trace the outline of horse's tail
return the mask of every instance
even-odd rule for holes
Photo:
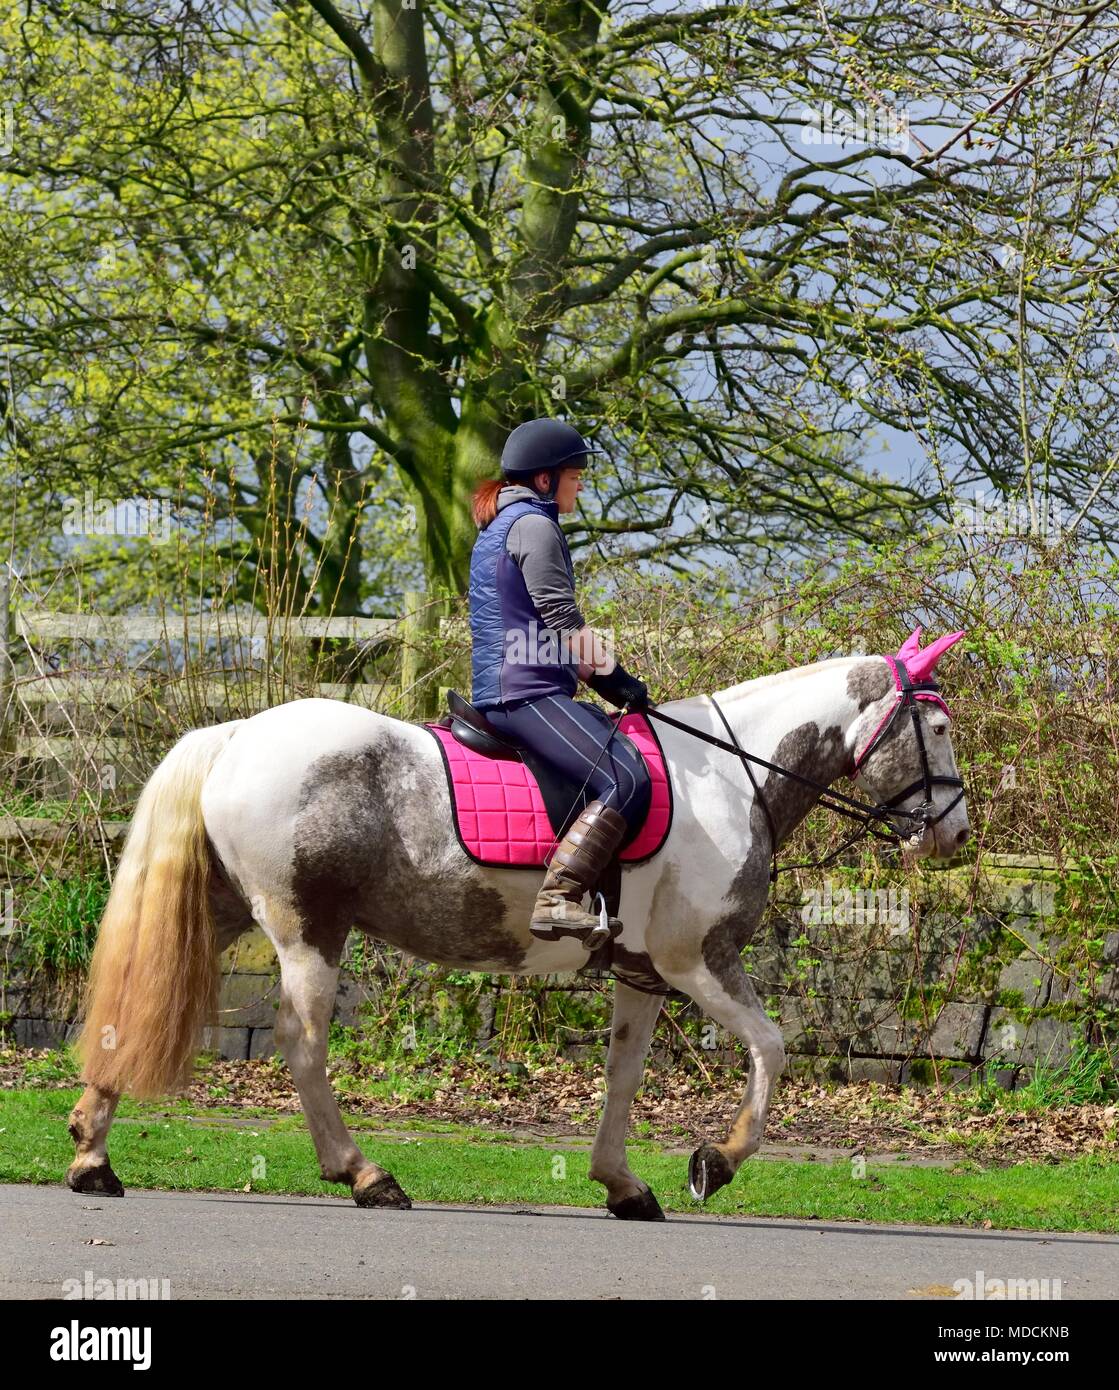
[[[84,1082],[114,1093],[127,1091],[138,1098],[160,1096],[188,1082],[203,1028],[216,1011],[218,972],[216,937],[208,896],[211,861],[201,810],[201,788],[219,754],[242,720],[187,733],[175,744],[150,777],[139,798],[102,919],[85,994],[84,1025],[79,1044]]]

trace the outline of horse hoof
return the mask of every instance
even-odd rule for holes
[[[734,1175],[733,1169],[724,1154],[712,1145],[703,1143],[692,1155],[689,1164],[689,1188],[694,1200],[705,1201],[722,1187],[730,1183]]]
[[[95,1167],[72,1168],[67,1172],[66,1179],[67,1186],[76,1193],[105,1195],[116,1197],[123,1197],[125,1189],[107,1161],[106,1162]]]
[[[404,1210],[411,1209],[412,1202],[390,1173],[362,1188],[354,1188],[353,1195],[355,1203],[361,1208],[392,1208]]]
[[[616,1203],[607,1202],[607,1208],[617,1219],[625,1220],[664,1221],[665,1217],[657,1199],[651,1190],[647,1189],[639,1193],[626,1198]]]

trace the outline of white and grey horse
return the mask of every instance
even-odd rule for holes
[[[587,951],[575,941],[537,941],[528,926],[539,878],[532,871],[480,867],[467,857],[455,834],[441,752],[426,729],[343,702],[308,698],[183,736],[158,766],[140,796],[100,930],[91,972],[81,1046],[85,1090],[69,1119],[77,1152],[66,1178],[73,1191],[120,1195],[124,1190],[110,1165],[106,1140],[119,1097],[164,1095],[187,1081],[218,989],[218,953],[257,921],[276,950],[282,975],[276,1039],[298,1088],[325,1181],[348,1183],[358,1206],[410,1206],[393,1176],[361,1153],[344,1124],[325,1071],[329,1027],[346,935],[354,928],[423,959],[470,971],[528,974],[574,971],[586,965]],[[622,872],[620,960],[656,973],[742,1042],[751,1059],[744,1096],[724,1138],[703,1144],[692,1159],[693,1191],[703,1198],[726,1183],[760,1144],[772,1091],[785,1061],[781,1032],[761,1006],[739,956],[760,922],[770,885],[771,823],[779,846],[821,795],[812,787],[758,766],[762,806],[739,760],[670,726],[660,725],[676,812],[661,852]],[[858,772],[859,781],[880,806],[930,769],[938,782],[958,777],[944,705],[925,698],[912,719],[888,719],[900,700],[892,658],[860,656],[827,660],[715,692],[730,728],[746,750],[824,785],[854,773],[861,749],[875,745]],[[617,983],[607,1064],[607,1096],[593,1147],[589,1175],[606,1188],[608,1210],[625,1219],[662,1219],[656,1196],[628,1167],[625,1144],[630,1105],[640,1084],[661,998]],[[939,819],[927,814],[907,843],[914,856],[950,857],[970,835],[960,798]],[[660,706],[670,716],[718,739],[727,732],[711,699],[700,696]],[[955,634],[919,651],[919,629],[899,650],[926,675]],[[937,786],[933,805],[948,808],[951,796]]]

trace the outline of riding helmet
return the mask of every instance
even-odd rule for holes
[[[573,462],[587,455],[604,452],[592,445],[569,423],[558,419],[542,418],[522,423],[510,433],[503,449],[501,467],[505,477],[512,479],[528,479],[539,471],[559,469],[564,466],[585,466]]]

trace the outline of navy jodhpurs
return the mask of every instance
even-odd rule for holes
[[[486,708],[485,717],[502,735],[531,749],[581,785],[586,781],[591,797],[622,814],[630,830],[642,824],[647,813],[651,796],[651,781],[641,753],[622,732],[615,733],[606,753],[599,756],[614,724],[611,718],[565,695],[556,694],[507,706]]]

